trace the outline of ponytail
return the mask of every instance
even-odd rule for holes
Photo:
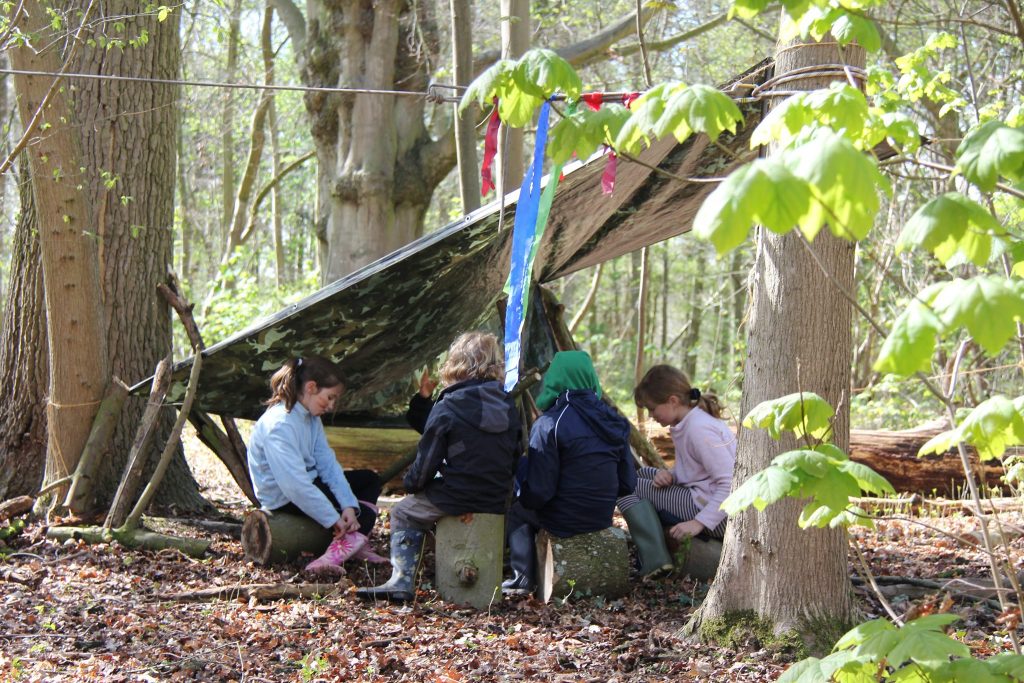
[[[265,403],[270,407],[282,402],[289,412],[301,397],[305,382],[314,381],[318,389],[335,387],[343,384],[341,371],[335,363],[321,356],[289,358],[270,378],[271,397]]]

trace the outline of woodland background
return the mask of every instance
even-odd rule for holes
[[[425,93],[430,83],[454,83],[452,37],[470,38],[473,75],[501,54],[503,26],[514,44],[561,49],[583,76],[585,90],[638,92],[649,79],[719,83],[761,61],[776,50],[777,12],[727,21],[728,3],[643,3],[639,23],[634,2],[309,2],[304,8],[284,0],[264,4],[234,0],[139,8],[136,2],[68,3],[49,15],[41,2],[5,7],[3,67],[68,70],[63,88],[47,91],[52,79],[6,75],[0,94],[4,130],[0,238],[0,500],[34,491],[69,472],[57,446],[84,440],[83,429],[66,418],[59,434],[47,430],[47,418],[95,402],[103,377],[113,374],[130,383],[150,375],[159,358],[188,355],[188,343],[153,290],[169,267],[179,275],[208,345],[418,236],[439,228],[471,209],[474,193],[460,195],[453,125],[456,106],[406,94],[386,96],[198,85],[202,82],[362,87]],[[878,319],[891,319],[912,293],[953,273],[973,274],[967,263],[946,267],[895,250],[901,227],[924,200],[953,186],[948,170],[964,132],[986,117],[1019,121],[1023,27],[1018,3],[898,2],[871,7],[883,48],[867,56],[872,96],[898,91],[929,141],[918,165],[887,167],[892,185],[869,241],[857,244],[855,278],[857,302]],[[748,243],[721,259],[706,242],[685,235],[661,244],[564,279],[555,285],[576,334],[614,398],[628,405],[640,345],[646,363],[669,362],[685,368],[701,388],[717,390],[737,418],[742,381],[753,245]],[[855,315],[850,407],[852,427],[904,429],[939,417],[942,407],[916,381],[887,378],[871,369],[883,338],[876,329]],[[990,356],[968,342],[957,360],[958,407],[971,407],[994,393],[1019,393],[1018,347]],[[56,277],[88,261],[46,246],[39,234],[62,224],[89,238],[77,254],[98,253],[94,298],[70,288],[44,299],[41,276]],[[136,397],[122,415],[93,505],[101,508],[113,493],[144,401]],[[171,466],[157,502],[180,512],[208,508],[180,454]],[[23,7],[48,20],[47,51],[25,51],[12,24]],[[72,113],[44,121],[40,136],[21,149],[22,123],[45,96]],[[512,135],[499,165],[508,185],[521,176],[519,152],[532,146],[529,127],[522,142]],[[940,381],[954,372],[952,349],[940,346],[933,359],[933,378]],[[178,85],[112,80],[118,74],[184,81]],[[1009,230],[1019,229],[1019,207],[999,205]],[[55,339],[67,354],[58,373],[48,361]],[[469,18],[468,27],[452,33],[452,14]],[[58,201],[39,189],[58,187],[69,193]],[[648,58],[641,59],[638,22]],[[470,110],[472,128],[483,114]],[[826,343],[820,354],[838,353]]]

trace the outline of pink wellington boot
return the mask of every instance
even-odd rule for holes
[[[364,537],[365,541],[351,556],[350,559],[359,560],[364,560],[373,563],[388,563],[389,559],[378,554],[371,545],[368,538],[360,532],[353,532]]]
[[[323,554],[305,567],[305,571],[313,573],[326,573],[340,575],[345,573],[343,563],[351,557],[365,545],[368,539],[362,534],[358,532],[350,532],[343,537],[334,539]]]

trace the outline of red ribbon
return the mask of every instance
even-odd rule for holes
[[[603,194],[608,195],[612,194],[614,189],[617,169],[617,154],[613,151],[609,151],[608,157],[601,181],[602,190]]]
[[[583,94],[581,99],[593,110],[599,110],[603,101],[603,93],[599,92],[594,92],[592,93],[587,93]]]
[[[498,110],[498,98],[494,98],[493,102],[494,106],[491,115],[489,119],[485,136],[484,155],[481,170],[482,192],[482,196],[486,196],[491,190],[496,189],[493,181],[491,167],[495,156],[497,152],[497,140],[500,121]]]
[[[636,100],[640,96],[640,92],[631,92],[633,93],[624,94],[622,98],[622,103],[627,109],[631,107],[632,102]]]

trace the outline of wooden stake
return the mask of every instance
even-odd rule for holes
[[[123,475],[109,512],[103,526],[108,529],[121,526],[138,489],[142,476],[149,444],[153,436],[153,428],[163,404],[164,398],[170,386],[171,374],[171,361],[169,356],[159,362],[155,372],[148,401],[133,443],[129,456],[128,464]]]
[[[83,515],[91,511],[92,507],[91,495],[97,470],[102,460],[101,456],[107,449],[129,391],[128,386],[118,378],[113,376],[95,417],[92,428],[75,471],[63,505],[77,515]]]
[[[199,374],[202,366],[203,357],[199,349],[194,349],[193,363],[185,395],[174,425],[166,443],[155,470],[142,494],[126,520],[120,531],[132,530],[137,527],[142,514],[155,494],[177,448],[184,422],[194,400],[198,387]]]

